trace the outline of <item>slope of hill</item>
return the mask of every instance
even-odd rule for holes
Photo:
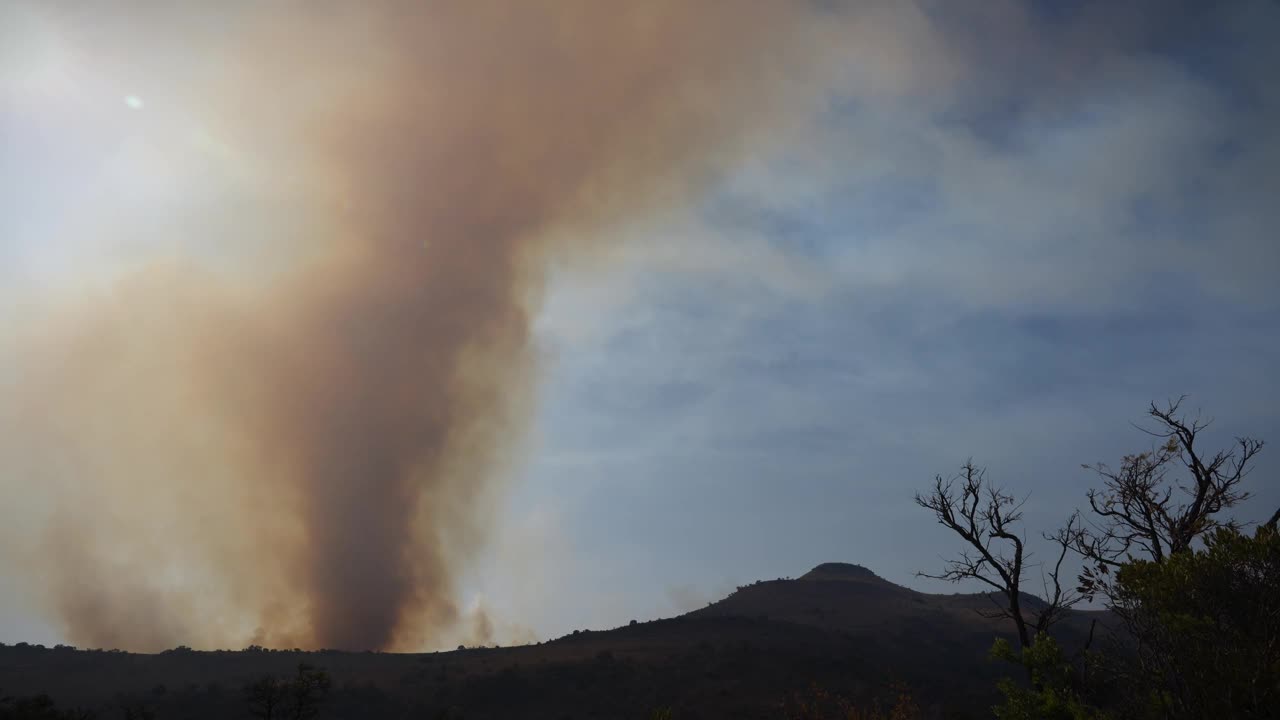
[[[767,581],[743,587],[719,602],[677,618],[636,624],[606,631],[579,632],[538,645],[422,654],[173,651],[156,655],[17,647],[0,647],[0,696],[48,693],[62,706],[96,708],[99,717],[119,716],[125,703],[140,703],[157,711],[157,717],[245,717],[243,685],[264,674],[286,675],[302,662],[326,668],[336,683],[323,716],[339,718],[464,716],[468,718],[646,717],[655,708],[672,707],[680,718],[714,717],[777,718],[779,703],[789,694],[815,684],[862,700],[890,694],[895,683],[906,683],[937,713],[979,712],[990,703],[994,679],[1008,670],[984,660],[994,635],[1009,635],[1008,625],[983,618],[974,610],[991,602],[982,595],[930,595],[894,585],[859,566],[833,563],[818,566],[799,579]],[[1071,644],[1092,617],[1084,612],[1064,623],[1064,635]]]

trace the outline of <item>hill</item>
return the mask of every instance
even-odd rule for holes
[[[921,593],[890,583],[861,566],[833,563],[820,565],[798,579],[765,581],[739,588],[727,598],[686,615],[603,631],[583,631],[536,645],[418,654],[268,651],[200,652],[182,649],[154,655],[16,646],[0,647],[0,696],[48,693],[60,706],[92,709],[100,717],[122,717],[126,706],[148,707],[160,718],[248,717],[241,688],[263,674],[289,675],[300,662],[326,668],[336,683],[321,717],[614,718],[647,717],[654,708],[671,707],[678,718],[776,718],[782,699],[813,684],[865,701],[890,695],[897,683],[906,683],[936,717],[976,716],[991,703],[993,680],[1008,669],[986,662],[985,655],[995,635],[1009,636],[1009,628],[975,612],[991,602],[985,595],[940,595]],[[1096,614],[1078,613],[1063,624],[1061,636],[1070,645],[1080,642]]]
[[[796,580],[761,581],[738,589],[729,597],[689,614],[693,618],[726,617],[765,618],[883,641],[906,641],[935,644],[948,648],[962,646],[975,635],[988,645],[992,637],[998,635],[1015,638],[1008,620],[985,617],[981,611],[995,610],[1001,601],[992,594],[930,594],[918,592],[886,581],[865,567],[842,563],[827,563],[818,566]],[[1100,613],[1079,612],[1068,618],[1059,629],[1069,643],[1083,640],[1093,619],[1103,617]],[[1044,601],[1024,592],[1021,596],[1023,605],[1031,611],[1044,606]]]

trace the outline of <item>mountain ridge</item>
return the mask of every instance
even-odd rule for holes
[[[986,618],[974,610],[991,602],[984,594],[932,595],[895,585],[859,564],[823,563],[796,579],[768,580],[746,585],[707,607],[674,617],[630,624],[607,630],[579,631],[534,645],[409,654],[325,651],[169,651],[155,655],[0,645],[0,688],[10,694],[47,693],[61,705],[94,708],[108,715],[117,697],[148,697],[160,717],[179,716],[199,720],[243,713],[239,689],[265,673],[288,676],[301,662],[325,668],[335,679],[334,717],[433,716],[452,707],[465,708],[467,718],[561,718],[570,707],[576,716],[614,717],[618,708],[675,707],[681,717],[774,717],[780,699],[816,684],[849,697],[869,699],[904,682],[922,699],[978,710],[990,706],[995,680],[1009,669],[986,658],[994,637],[1012,638],[1011,622]],[[1083,645],[1084,631],[1101,613],[1071,613],[1055,632],[1068,648]]]

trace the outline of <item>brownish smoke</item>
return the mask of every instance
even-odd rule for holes
[[[290,11],[226,10],[217,35],[182,38],[183,28],[209,26],[217,3],[131,25],[118,18],[85,46],[118,59],[131,51],[109,33],[157,33],[175,63],[190,68],[188,98],[227,146],[252,160],[252,173],[295,235],[285,269],[256,282],[236,282],[185,262],[155,263],[100,291],[36,299],[12,356],[24,375],[12,399],[21,457],[7,463],[45,538],[26,558],[73,643],[134,648],[245,643],[347,648],[419,648],[457,621],[455,572],[480,546],[499,465],[519,441],[536,363],[529,327],[549,267],[608,250],[609,227],[656,206],[686,200],[757,132],[778,119],[787,74],[802,68],[809,11],[802,2],[535,0],[308,3]],[[237,219],[217,218],[230,233]]]

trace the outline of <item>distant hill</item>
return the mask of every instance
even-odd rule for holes
[[[991,594],[925,594],[891,583],[863,566],[843,563],[824,563],[795,580],[762,581],[739,588],[727,598],[686,615],[692,618],[725,617],[745,617],[764,618],[882,639],[918,637],[921,627],[931,628],[945,644],[955,644],[976,633],[986,640],[997,634],[1013,637],[1013,628],[1007,620],[986,618],[978,611],[995,610],[1002,599]],[[1104,617],[1102,613],[1078,612],[1068,619],[1063,629],[1072,641],[1077,632],[1087,633],[1090,621]],[[1046,604],[1040,598],[1024,593],[1021,597],[1025,608],[1036,609]]]
[[[288,674],[300,661],[326,668],[336,682],[323,717],[450,717],[487,718],[646,717],[652,708],[673,707],[677,718],[743,717],[778,718],[778,704],[789,694],[815,684],[866,701],[891,694],[896,683],[906,683],[937,715],[981,717],[992,700],[994,680],[1009,670],[985,659],[994,636],[1012,637],[1009,623],[985,619],[976,610],[992,604],[988,596],[924,594],[890,583],[862,566],[827,562],[795,580],[764,581],[741,587],[727,598],[682,616],[602,631],[583,631],[537,645],[421,654],[174,651],[152,655],[11,646],[0,648],[0,696],[48,693],[62,706],[96,709],[99,717],[120,717],[125,700],[152,707],[159,718],[246,717],[241,687],[263,673]],[[1069,647],[1081,643],[1097,613],[1077,613],[1061,626],[1061,637]]]

